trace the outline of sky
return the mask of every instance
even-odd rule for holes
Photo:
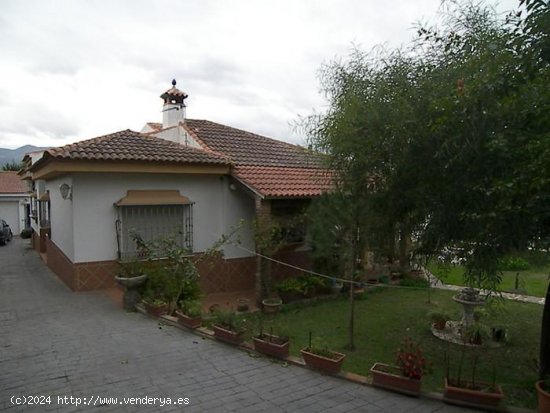
[[[408,44],[415,35],[415,27],[420,22],[434,22],[442,8],[440,0],[203,0],[199,1],[183,0],[0,0],[0,147],[13,149],[28,144],[39,146],[58,146],[126,129],[140,130],[146,122],[162,122],[162,101],[159,96],[170,87],[173,78],[177,79],[177,87],[187,93],[187,118],[206,119],[293,143],[305,144],[305,138],[296,126],[300,118],[326,110],[328,103],[320,92],[319,69],[332,61],[345,61],[354,47],[367,51],[378,45],[393,49]],[[518,0],[502,0],[496,10],[503,13],[516,7]]]

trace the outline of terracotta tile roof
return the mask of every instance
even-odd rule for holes
[[[202,145],[214,152],[228,157],[235,165],[247,165],[314,168],[322,166],[320,155],[299,146],[276,140],[238,129],[205,120],[199,120],[187,119],[183,125],[190,134]]]
[[[230,164],[229,160],[221,156],[198,149],[187,147],[177,143],[129,130],[124,130],[111,134],[78,142],[61,147],[49,149],[44,152],[43,161],[50,158],[59,159],[82,160],[136,161],[165,162],[201,164],[221,164],[226,165]],[[33,167],[39,164],[37,162]]]
[[[309,197],[318,196],[328,191],[332,188],[330,172],[326,169],[312,168],[277,167],[261,166],[235,166],[232,173],[240,180],[265,196],[272,197]]]
[[[24,181],[21,180],[16,171],[8,171],[4,172],[0,172],[0,194],[4,193],[8,193],[12,194],[17,193],[27,193],[27,187]]]

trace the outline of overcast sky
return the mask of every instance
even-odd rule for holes
[[[170,87],[172,78],[176,78],[178,88],[188,93],[187,117],[197,119],[207,119],[286,141],[303,144],[304,140],[292,126],[299,117],[324,110],[326,103],[319,92],[318,72],[323,63],[346,58],[354,44],[367,51],[379,43],[391,48],[406,44],[415,35],[414,26],[419,21],[433,21],[440,6],[440,0],[255,0],[173,0],[110,0],[54,1],[0,0],[0,147],[14,148],[27,144],[42,146],[57,146],[125,129],[140,130],[145,122],[162,122],[162,102],[159,95]],[[514,8],[518,0],[502,0],[497,9],[502,12]]]

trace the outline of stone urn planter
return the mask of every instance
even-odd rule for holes
[[[479,296],[479,292],[472,288],[463,288],[458,295],[453,296],[453,300],[463,306],[463,314],[461,322],[463,329],[467,330],[475,324],[474,313],[475,308],[479,306],[484,306],[486,303],[484,299]]]
[[[137,289],[147,280],[147,274],[143,274],[134,277],[130,277],[114,276],[117,283],[125,288],[123,299],[123,306],[124,310],[129,311],[135,311],[135,307],[137,303],[141,300],[141,296]]]
[[[536,382],[535,386],[537,391],[538,399],[538,413],[550,413],[550,389],[543,388],[543,380]]]
[[[460,385],[454,380],[445,379],[444,398],[444,402],[457,405],[482,409],[490,409],[499,405],[504,396],[504,395],[500,386],[484,382],[476,382],[473,386],[471,382],[461,381]]]
[[[282,305],[282,300],[278,298],[269,298],[262,300],[262,304],[264,312],[270,314],[277,313],[280,309]]]
[[[289,355],[289,342],[288,338],[283,338],[275,335],[263,333],[253,338],[254,345],[254,349],[259,352],[276,358],[283,359],[287,358]]]
[[[193,329],[195,329],[201,326],[202,322],[202,317],[200,316],[195,316],[193,317],[188,315],[183,312],[178,310],[177,312],[176,310],[176,315],[179,323],[184,326]]]
[[[421,389],[421,380],[402,376],[400,368],[382,363],[375,363],[370,370],[372,377],[372,385],[381,388],[412,396],[419,396]]]
[[[308,346],[300,351],[305,363],[308,367],[331,374],[335,374],[339,373],[345,358],[345,354],[329,350],[323,351],[323,355],[312,351]]]
[[[214,336],[218,340],[234,345],[238,345],[244,341],[244,336],[243,338],[244,333],[243,331],[235,332],[237,331],[230,330],[218,325],[213,325]]]
[[[143,301],[143,304],[148,314],[149,314],[155,317],[159,317],[168,313],[169,307],[168,303],[162,302],[164,303],[157,303],[153,302]]]

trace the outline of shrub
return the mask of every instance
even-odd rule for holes
[[[202,315],[202,306],[200,301],[196,300],[181,300],[178,304],[180,311],[184,313],[186,315],[190,317],[198,317]]]
[[[429,282],[423,278],[413,277],[405,275],[401,280],[400,284],[401,286],[419,288],[428,288],[429,286]]]
[[[499,264],[499,269],[503,271],[526,271],[530,269],[530,265],[528,261],[520,257],[516,256],[509,256],[502,259]]]
[[[214,313],[214,324],[218,325],[223,328],[229,330],[236,332],[240,332],[244,331],[244,320],[239,317],[235,312],[227,310],[218,309]]]

